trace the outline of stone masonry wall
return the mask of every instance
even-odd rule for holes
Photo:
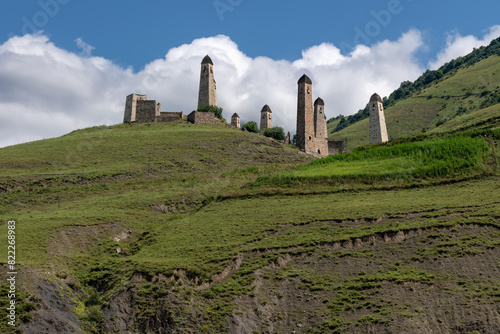
[[[215,115],[215,113],[211,112],[202,112],[194,111],[188,115],[187,119],[190,123],[197,124],[221,124],[221,122]]]
[[[135,121],[141,123],[152,123],[156,121],[156,116],[158,108],[158,105],[155,100],[148,100],[144,101],[137,101],[136,116],[136,117]]]
[[[345,152],[345,148],[347,143],[347,140],[339,141],[329,139],[328,142],[328,154],[331,155],[335,155],[340,154]]]
[[[182,120],[183,116],[183,112],[160,112],[160,116],[159,114],[156,118],[156,122],[171,122],[179,120]]]

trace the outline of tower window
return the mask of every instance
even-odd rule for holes
[[[311,138],[313,137],[309,136],[309,140],[313,139]]]

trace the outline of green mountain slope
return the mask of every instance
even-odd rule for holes
[[[196,126],[179,122],[163,124],[126,124],[80,130],[62,137],[0,149],[0,228],[6,236],[8,220],[16,220],[19,328],[28,333],[60,332],[79,333],[357,333],[361,332],[458,333],[500,330],[499,298],[500,212],[498,161],[499,130],[448,135],[420,142],[378,147],[320,161],[273,140],[224,126]],[[385,174],[365,167],[375,163],[389,168]],[[0,279],[5,282],[7,270],[4,256]],[[1,333],[15,330],[0,322]],[[0,316],[5,319],[6,309],[2,306]],[[0,284],[1,291],[8,291],[8,285]],[[7,303],[6,292],[0,298]],[[456,152],[457,146],[468,149]]]
[[[394,139],[413,136],[430,131],[449,122],[452,122],[442,129],[455,130],[454,124],[459,124],[460,120],[453,120],[460,116],[471,118],[477,112],[484,115],[489,114],[493,123],[500,115],[497,107],[484,112],[478,112],[482,109],[488,108],[492,105],[497,105],[500,98],[500,56],[494,55],[480,61],[471,66],[450,73],[421,91],[414,93],[411,97],[400,100],[385,110],[386,122],[390,139]],[[366,118],[328,136],[337,140],[348,138],[348,149],[368,144],[368,137],[369,119]],[[490,126],[484,123],[483,126]]]

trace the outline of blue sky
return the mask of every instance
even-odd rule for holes
[[[208,37],[224,34],[237,43],[241,51],[250,57],[265,56],[275,59],[297,60],[303,49],[326,42],[336,45],[344,52],[356,44],[355,37],[363,35],[357,40],[370,45],[384,39],[395,40],[404,32],[414,27],[424,33],[428,49],[418,55],[423,64],[434,56],[445,43],[447,33],[457,32],[463,35],[480,35],[488,28],[499,23],[500,2],[492,0],[477,0],[473,2],[444,0],[437,1],[419,0],[390,0],[374,1],[366,0],[344,1],[321,0],[305,1],[222,0],[218,1],[208,0],[195,1],[167,0],[126,1],[120,0],[4,0],[2,4],[0,32],[1,40],[5,41],[12,34],[20,35],[41,28],[56,45],[71,51],[78,51],[73,40],[80,38],[95,47],[94,54],[114,61],[123,67],[132,66],[138,71],[152,60],[163,57],[170,48],[182,45],[200,37]],[[379,14],[383,11],[389,11],[390,18],[381,14],[378,22],[372,12]],[[32,25],[27,24],[23,18],[27,19]]]
[[[256,119],[262,106],[268,103],[274,111],[275,123],[294,133],[296,81],[303,72],[312,77],[316,96],[320,95],[325,100],[327,116],[348,115],[363,107],[374,90],[386,96],[404,80],[414,80],[428,68],[434,68],[500,36],[500,2],[491,0],[461,1],[390,0],[376,1],[334,1],[318,0],[306,1],[216,0],[191,1],[169,0],[124,1],[114,0],[4,0],[0,18],[0,86],[4,88],[0,95],[0,147],[26,141],[60,135],[77,128],[101,124],[116,124],[122,120],[125,96],[131,92],[144,93],[162,103],[165,111],[189,111],[196,107],[199,64],[204,54],[209,53],[214,59],[220,106],[225,109],[225,118],[237,111],[247,121]]]

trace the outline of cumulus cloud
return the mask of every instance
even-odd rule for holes
[[[446,47],[442,51],[438,53],[437,58],[429,63],[429,68],[434,70],[437,69],[446,63],[454,59],[472,52],[474,48],[477,48],[488,45],[493,39],[500,37],[500,25],[495,25],[489,29],[482,39],[476,37],[471,35],[466,36],[462,36],[457,32],[449,33],[447,37]]]
[[[56,46],[45,35],[27,35],[20,37],[13,37],[0,46],[0,147],[32,140],[58,136],[79,128],[105,124],[110,125],[122,122],[126,95],[133,93],[147,94],[149,98],[162,102],[162,111],[182,111],[186,114],[197,107],[200,66],[201,61],[206,54],[210,55],[214,63],[219,106],[224,108],[223,116],[227,119],[236,111],[241,117],[243,122],[259,120],[261,109],[266,103],[273,109],[274,125],[282,126],[286,131],[295,132],[296,115],[297,81],[304,72],[313,80],[313,96],[324,98],[327,117],[353,114],[366,105],[371,94],[377,92],[383,96],[388,95],[403,81],[416,79],[425,69],[418,65],[414,54],[425,45],[418,30],[411,30],[393,42],[388,40],[369,46],[357,45],[350,54],[343,55],[333,43],[317,45],[303,51],[302,58],[292,62],[261,57],[251,58],[240,51],[237,44],[225,35],[198,39],[170,50],[164,58],[153,61],[138,72],[118,66],[109,60],[91,55],[93,47],[79,39],[75,41],[82,50],[80,54],[71,53]]]

